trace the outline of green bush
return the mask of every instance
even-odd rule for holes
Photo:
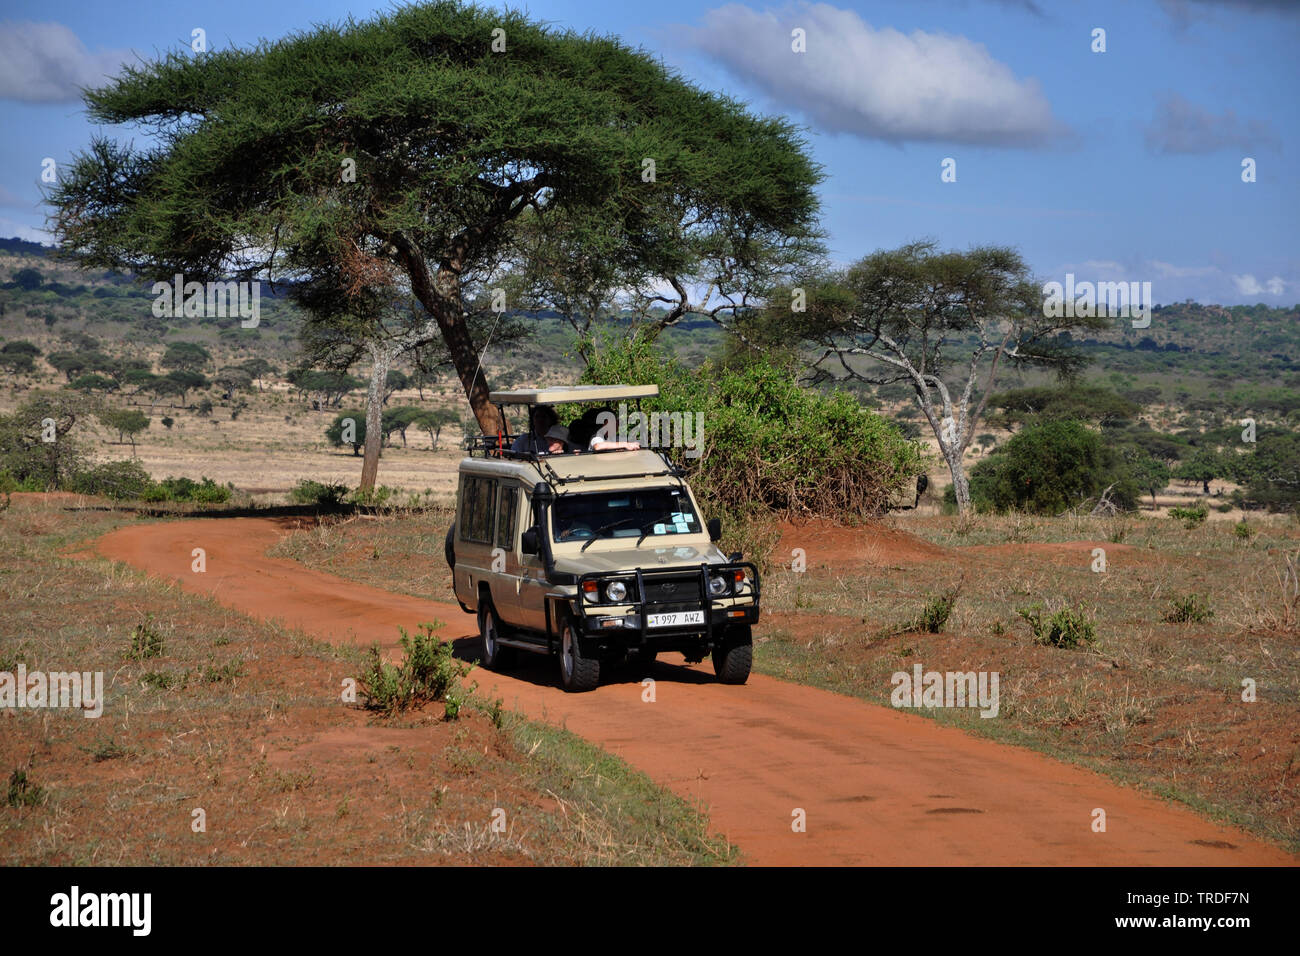
[[[138,461],[123,460],[100,464],[79,473],[69,482],[71,490],[88,495],[100,495],[117,500],[142,500],[155,487],[151,477]]]
[[[1205,507],[1199,505],[1193,508],[1173,507],[1168,512],[1170,518],[1184,521],[1184,526],[1189,529],[1195,528],[1206,520],[1209,510]]]
[[[1047,617],[1041,603],[1025,608],[1018,608],[1016,613],[1029,624],[1035,644],[1068,649],[1095,643],[1095,625],[1081,605],[1074,608],[1066,606]]]
[[[310,504],[325,507],[336,507],[342,504],[345,497],[349,492],[349,486],[343,483],[323,483],[308,479],[301,479],[289,493],[291,501],[301,504]]]
[[[1202,623],[1209,620],[1214,615],[1214,611],[1209,605],[1208,600],[1196,594],[1189,594],[1182,597],[1172,599],[1170,608],[1163,616],[1163,622],[1176,624],[1187,623]]]
[[[960,584],[945,593],[930,597],[917,620],[905,627],[904,632],[919,632],[935,634],[941,634],[951,614],[960,590]]]
[[[762,510],[786,516],[820,516],[853,521],[883,512],[893,496],[909,486],[924,469],[919,445],[904,439],[895,425],[867,410],[846,392],[819,393],[800,386],[793,371],[760,358],[739,368],[720,368],[707,362],[696,370],[687,369],[641,334],[628,341],[611,335],[603,339],[581,381],[591,384],[659,384],[661,396],[641,402],[644,411],[702,415],[702,435],[695,435],[699,456],[687,455],[682,447],[666,451],[686,469],[693,488],[711,514],[728,519]]]
[[[1135,510],[1139,489],[1121,455],[1097,433],[1078,421],[1056,420],[1028,425],[971,469],[970,488],[972,501],[978,510],[1008,511],[1014,509],[1040,514],[1059,514],[1097,498],[1110,487],[1109,500],[1122,510]],[[945,496],[955,499],[951,486]]]
[[[150,502],[189,502],[207,504],[228,502],[234,489],[231,485],[221,486],[209,478],[203,477],[198,481],[185,477],[173,477],[169,476],[148,489],[141,499]]]
[[[462,664],[454,658],[451,642],[442,642],[434,636],[434,631],[443,626],[442,621],[419,624],[420,633],[412,637],[402,627],[400,644],[404,652],[403,660],[397,665],[387,664],[377,644],[371,647],[369,664],[357,683],[363,695],[363,706],[389,716],[432,701],[443,701],[445,717],[455,720],[464,701],[458,682],[471,671],[473,665]]]

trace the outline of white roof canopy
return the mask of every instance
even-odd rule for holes
[[[606,403],[622,400],[658,396],[659,386],[652,384],[636,386],[616,385],[591,385],[500,391],[491,391],[489,397],[493,404],[544,405],[566,403],[597,402]]]

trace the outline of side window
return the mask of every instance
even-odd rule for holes
[[[502,488],[499,499],[498,515],[496,529],[496,545],[509,551],[513,550],[518,507],[518,487]]]
[[[497,484],[493,478],[466,476],[462,498],[461,522],[464,529],[462,536],[463,540],[486,544],[491,544]]]

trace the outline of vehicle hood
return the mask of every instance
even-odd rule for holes
[[[597,550],[593,547],[580,555],[575,554],[555,555],[555,570],[579,575],[596,572],[603,573],[630,571],[638,567],[644,570],[663,570],[675,567],[696,568],[702,563],[718,564],[727,562],[725,556],[712,544],[702,548],[688,545],[669,547],[620,548],[615,550]]]

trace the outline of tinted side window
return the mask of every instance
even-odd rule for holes
[[[464,540],[487,544],[491,544],[496,493],[496,480],[491,478],[468,476],[465,480],[462,496],[461,521],[463,529],[462,536]]]
[[[518,507],[518,488],[511,487],[501,491],[496,530],[496,545],[509,551],[513,549]]]

